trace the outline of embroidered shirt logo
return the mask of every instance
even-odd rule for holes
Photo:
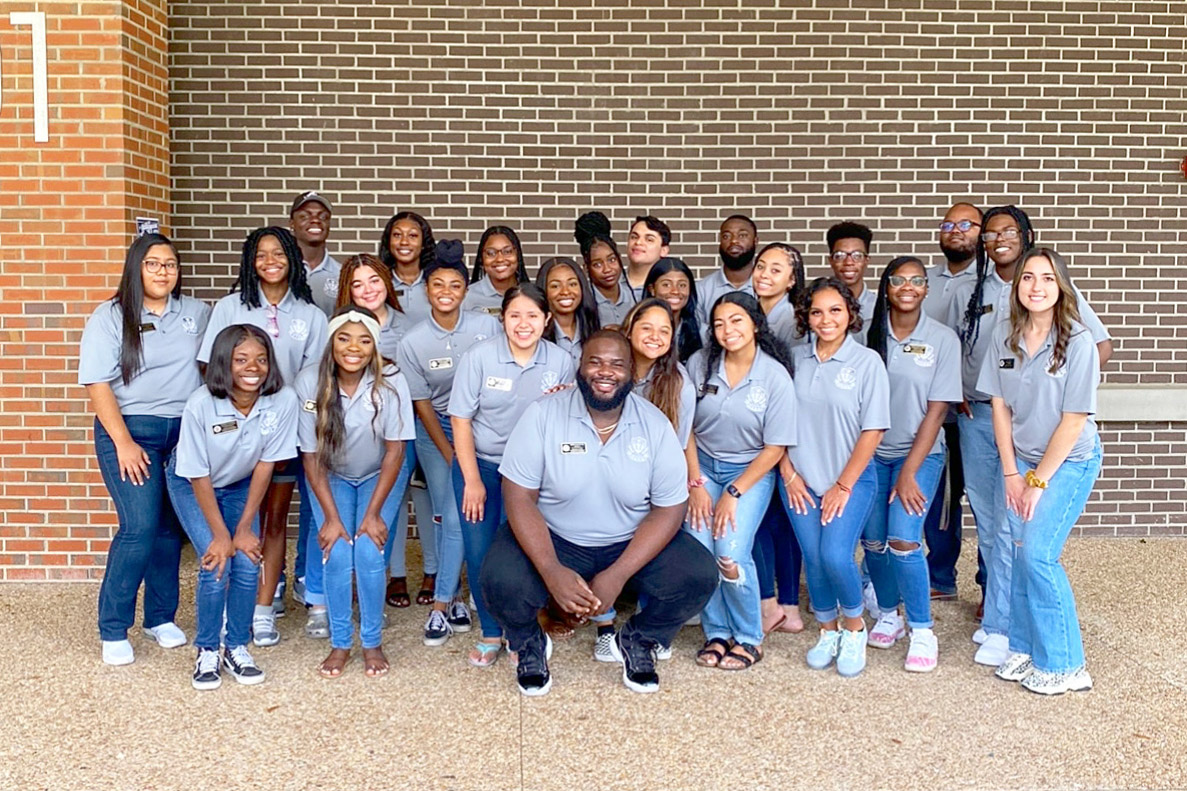
[[[540,387],[541,391],[547,391],[559,384],[560,375],[553,371],[547,371],[542,375]]]
[[[302,341],[306,340],[309,334],[309,330],[307,322],[301,319],[294,319],[289,325],[288,332],[291,338],[298,341]]]
[[[325,281],[323,287],[324,293],[328,296],[337,296],[339,289],[338,279],[331,277]]]
[[[259,432],[261,436],[268,436],[276,431],[279,427],[279,418],[276,412],[272,410],[265,410],[261,415],[261,419]]]
[[[627,455],[630,460],[642,463],[648,461],[650,457],[649,450],[649,445],[645,437],[639,436],[635,436],[629,442],[627,448]]]
[[[846,366],[841,368],[836,375],[834,382],[835,386],[839,389],[848,391],[854,389],[857,384],[857,376],[854,368]]]
[[[768,401],[768,395],[766,389],[760,386],[756,385],[750,388],[745,399],[745,406],[752,412],[759,413],[765,411]]]
[[[935,346],[927,345],[915,347],[922,350],[912,355],[916,366],[928,368],[934,367],[936,360]]]
[[[196,319],[191,316],[183,316],[181,319],[181,325],[184,332],[189,335],[198,335],[199,332]]]

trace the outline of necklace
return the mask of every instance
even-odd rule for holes
[[[613,431],[618,426],[618,420],[614,423],[604,428],[599,428],[595,427],[595,431],[601,435],[607,434]]]

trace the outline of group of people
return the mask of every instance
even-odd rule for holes
[[[829,275],[807,281],[802,252],[786,242],[761,243],[752,219],[732,214],[719,228],[721,268],[701,279],[676,256],[670,227],[650,214],[630,223],[624,260],[605,214],[589,211],[574,223],[579,256],[547,258],[531,280],[516,231],[497,225],[484,231],[469,267],[460,240],[436,239],[426,218],[404,210],[386,222],[376,255],[356,254],[340,264],[326,252],[334,211],[325,196],[306,191],[291,203],[289,225],[258,228],[244,240],[237,281],[213,309],[183,293],[179,252],[164,235],[146,234],[131,243],[117,294],[97,307],[82,336],[79,377],[93,403],[99,467],[120,516],[98,602],[103,661],[130,664],[137,591],[144,584],[144,633],[165,648],[188,643],[176,623],[181,533],[189,537],[199,559],[193,687],[214,689],[226,674],[247,685],[265,679],[247,646],[277,643],[276,616],[285,612],[285,536],[293,488],[301,491],[292,597],[307,607],[306,635],[331,642],[319,673],[339,677],[352,659],[356,615],[364,673],[389,672],[381,641],[387,606],[409,606],[404,563],[408,496],[413,496],[427,572],[416,600],[430,606],[423,643],[435,647],[479,624],[469,663],[488,668],[507,652],[525,696],[550,690],[551,623],[562,631],[590,621],[597,630],[594,659],[622,664],[624,685],[638,693],[658,690],[657,668],[682,625],[699,622],[705,636],[696,664],[736,673],[761,662],[768,633],[805,629],[798,601],[802,571],[820,636],[805,657],[809,667],[855,677],[865,668],[867,647],[889,649],[906,640],[905,670],[931,672],[939,661],[931,602],[954,595],[964,492],[976,518],[983,609],[974,660],[1036,693],[1090,689],[1072,591],[1058,557],[1101,469],[1101,451],[1093,416],[1101,367],[1112,351],[1108,333],[1071,281],[1065,258],[1037,243],[1028,215],[1016,207],[952,206],[939,222],[940,265],[907,254],[890,260],[867,285],[874,233],[860,222],[837,222],[827,232]]]

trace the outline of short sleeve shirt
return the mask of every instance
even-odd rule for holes
[[[766,317],[770,329],[789,355],[793,347],[807,342],[807,337],[799,334],[797,322],[793,305],[788,299],[780,299]]]
[[[904,457],[910,452],[919,428],[928,410],[929,402],[959,403],[962,398],[959,339],[951,329],[921,313],[915,328],[903,339],[896,338],[890,329],[887,317],[887,368],[890,398],[890,425],[875,453],[881,459],[892,460]],[[944,431],[940,431],[929,453],[942,453],[945,447]]]
[[[863,321],[861,330],[853,333],[859,340],[861,344],[865,344],[868,333],[869,325],[872,319],[877,297],[876,291],[872,291],[867,285],[857,298],[860,308],[860,315]]]
[[[946,324],[950,316],[951,304],[962,293],[966,293],[965,301],[967,304],[967,292],[962,291],[968,283],[975,282],[976,272],[976,264],[970,264],[958,273],[952,273],[946,261],[930,268],[927,273],[928,283],[928,294],[923,306],[925,313],[934,320]],[[959,325],[947,325],[955,331],[959,331]]]
[[[570,355],[573,361],[575,371],[580,365],[582,350],[582,341],[579,324],[574,330],[574,335],[571,339],[559,325],[554,325],[554,329],[552,341],[561,349]]]
[[[890,426],[889,385],[886,369],[877,353],[860,344],[853,335],[849,335],[831,358],[821,363],[816,354],[815,343],[794,348],[795,366],[794,382],[798,405],[798,445],[790,449],[789,456],[797,471],[816,494],[821,495],[834,484],[847,463],[861,433],[867,430],[887,430]]]
[[[1032,358],[1024,342],[1020,342],[1020,352],[1016,355],[1008,346],[1010,323],[1001,321],[994,327],[990,348],[984,360],[977,385],[978,390],[994,397],[1001,397],[1012,412],[1012,434],[1016,453],[1032,465],[1039,464],[1064,412],[1088,414],[1088,418],[1067,459],[1071,461],[1083,461],[1091,457],[1097,442],[1097,427],[1093,416],[1097,405],[1097,389],[1100,380],[1099,355],[1090,332],[1082,324],[1074,323],[1067,347],[1064,364],[1054,372],[1050,372],[1055,337],[1054,329]]]
[[[500,316],[502,308],[503,296],[494,287],[489,277],[484,277],[468,287],[462,306],[463,311],[474,311],[481,312],[496,318]]]
[[[252,308],[242,303],[240,293],[231,293],[217,302],[211,315],[198,355],[198,360],[204,363],[209,362],[213,342],[222,329],[233,324],[252,324],[264,330],[269,336],[277,363],[285,384],[293,383],[298,372],[309,365],[317,366],[326,346],[328,334],[328,321],[317,305],[298,300],[290,289],[277,306],[278,337],[268,333],[268,305],[264,304],[257,308]]]
[[[793,446],[797,443],[796,403],[791,377],[781,364],[758,349],[749,372],[732,389],[726,379],[724,353],[707,380],[705,375],[708,357],[707,350],[700,350],[689,359],[688,367],[697,390],[693,429],[698,449],[718,461],[746,464],[753,460],[766,445]]]
[[[711,331],[709,324],[710,311],[717,300],[725,294],[739,291],[754,296],[753,286],[749,277],[740,288],[733,286],[720,269],[696,282],[696,291],[698,300],[697,311],[697,317],[698,325],[707,331]]]
[[[412,284],[403,283],[393,272],[393,291],[408,322],[408,326],[413,326],[429,317],[431,310],[427,297],[423,272],[418,273],[417,277]]]
[[[503,335],[501,324],[493,317],[482,312],[461,310],[458,314],[457,322],[452,330],[443,329],[432,316],[409,330],[400,343],[399,365],[407,379],[412,400],[430,400],[434,410],[441,414],[447,413],[454,378],[462,356],[478,342]]]
[[[684,456],[671,425],[661,412],[635,393],[628,394],[616,429],[603,445],[579,390],[571,389],[542,398],[529,406],[511,434],[499,470],[505,478],[525,488],[539,490],[537,505],[551,532],[579,546],[604,546],[629,540],[652,507],[676,506],[687,501],[687,474]]]
[[[470,419],[477,455],[487,461],[497,463],[501,461],[508,436],[517,421],[529,404],[554,387],[574,381],[574,368],[572,358],[552,342],[540,340],[532,357],[522,368],[514,359],[505,332],[477,343],[462,356],[458,364],[448,405],[449,416]]]
[[[287,387],[272,395],[258,397],[247,417],[238,412],[228,398],[216,398],[203,385],[187,401],[182,417],[179,442],[176,449],[176,475],[190,479],[209,477],[214,488],[221,488],[238,482],[251,475],[257,462],[279,462],[297,457],[298,403],[294,391]]]
[[[622,325],[626,316],[637,301],[625,278],[619,281],[618,297],[617,301],[612,301],[595,288],[595,298],[601,327],[607,327],[613,325]]]
[[[364,480],[378,474],[386,451],[386,441],[408,441],[416,439],[412,402],[404,376],[398,372],[387,374],[383,386],[373,387],[375,379],[368,369],[364,374],[352,397],[340,389],[339,398],[343,413],[344,440],[341,457],[335,461],[333,472],[340,477],[355,482]],[[318,448],[316,429],[318,415],[317,398],[319,372],[317,368],[307,368],[298,375],[295,390],[300,406],[298,432],[298,444],[303,453],[316,453]]]
[[[380,327],[380,332],[378,340],[378,347],[381,354],[385,359],[395,362],[398,358],[400,341],[412,325],[406,315],[402,311],[398,311],[388,304],[386,310],[387,315]]]
[[[334,312],[339,290],[339,280],[341,272],[341,264],[327,253],[322,262],[316,269],[312,269],[306,264],[306,280],[310,288],[314,304],[328,317]]]
[[[123,382],[120,366],[120,356],[123,340],[122,311],[118,303],[110,300],[100,304],[87,321],[81,340],[78,381],[81,385],[109,383],[123,415],[150,415],[166,418],[181,417],[187,399],[203,384],[197,363],[198,352],[211,312],[210,306],[186,295],[176,299],[170,295],[164,312],[160,316],[142,308],[139,322],[142,347],[142,365],[126,386]]]
[[[675,428],[681,447],[686,447],[691,434],[696,405],[696,387],[684,366],[678,363],[677,368],[682,380],[677,424]],[[655,370],[653,366],[642,380],[636,383],[635,391],[646,400],[650,401],[651,392]]]

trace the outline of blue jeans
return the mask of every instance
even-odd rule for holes
[[[926,562],[928,566],[931,588],[946,594],[956,594],[956,566],[961,552],[962,532],[962,512],[961,499],[964,495],[964,480],[960,450],[958,423],[954,420],[943,425],[946,442],[947,454],[946,465],[941,473],[936,496],[932,500],[924,525],[924,535],[927,548]]]
[[[166,461],[178,442],[180,418],[163,418],[145,415],[125,415],[124,422],[133,439],[148,456],[149,475],[142,486],[136,486],[129,480],[121,481],[116,445],[97,419],[94,424],[94,440],[102,478],[113,500],[119,521],[119,527],[109,547],[103,581],[99,591],[98,622],[101,641],[123,641],[134,622],[137,596],[142,580],[145,585],[143,627],[150,628],[175,620],[179,597],[178,586],[181,531],[167,493],[164,471]]]
[[[862,598],[862,577],[855,559],[857,543],[873,507],[877,484],[872,461],[856,481],[842,515],[836,517],[826,526],[821,525],[820,493],[811,492],[815,502],[805,515],[796,514],[787,501],[786,487],[777,487],[803,554],[804,568],[811,608],[817,621],[823,623],[838,619],[838,609],[847,617],[860,617],[864,609]]]
[[[373,648],[381,645],[382,637],[384,599],[387,576],[383,552],[369,537],[356,535],[379,480],[379,474],[360,482],[353,482],[329,472],[327,476],[331,493],[340,518],[353,543],[348,543],[340,538],[332,545],[328,558],[319,548],[317,558],[324,558],[325,601],[328,612],[332,648],[350,649],[353,641],[352,602],[352,575],[357,582],[360,620],[360,641],[363,648]],[[408,473],[405,465],[381,509],[381,517],[390,530],[395,520],[395,513],[402,501]],[[320,531],[325,523],[325,513],[316,497],[311,500],[316,531]]]
[[[417,454],[426,479],[434,513],[440,515],[440,521],[436,526],[436,574],[434,598],[438,602],[449,602],[458,594],[464,554],[461,523],[453,488],[450,462],[446,461],[418,419],[416,443]],[[452,442],[452,427],[447,416],[438,415],[438,420],[448,439]],[[422,544],[426,541],[422,533]]]
[[[987,634],[1007,635],[1009,631],[1012,550],[1009,524],[1007,520],[1003,473],[992,426],[992,408],[990,403],[969,403],[974,418],[959,417],[960,444],[965,475],[965,488],[976,523],[979,552],[986,565],[985,599],[982,627]]]
[[[759,586],[753,552],[755,535],[771,498],[775,477],[774,471],[769,471],[738,499],[735,515],[736,529],[727,528],[724,536],[714,539],[711,529],[692,530],[687,524],[684,528],[716,558],[729,558],[737,564],[739,573],[735,580],[721,576],[721,583],[710,597],[702,613],[702,626],[706,639],[721,638],[758,646],[763,639]],[[732,463],[719,461],[699,451],[698,457],[702,473],[707,479],[705,489],[716,505],[725,488],[736,480],[748,467],[748,463]]]
[[[417,486],[407,486],[398,514],[398,521],[391,531],[385,551],[385,557],[389,565],[389,572],[392,577],[399,578],[406,577],[405,551],[408,533],[409,513],[408,505],[410,501],[415,509],[418,534],[421,542],[423,574],[435,574],[437,570],[436,537],[437,512],[434,507],[428,489]],[[406,465],[411,476],[419,460],[415,442],[405,442]]]
[[[480,574],[484,560],[500,524],[506,521],[501,485],[502,478],[498,471],[498,464],[477,457],[479,474],[486,491],[484,518],[479,522],[471,522],[462,515],[462,504],[464,488],[464,478],[455,454],[452,466],[452,475],[456,506],[460,515],[466,567],[470,590],[475,603],[484,638],[502,637],[502,628],[487,608],[480,583]]]
[[[196,595],[196,633],[194,644],[197,649],[217,649],[225,612],[226,618],[226,647],[231,648],[246,645],[249,640],[260,568],[241,552],[236,552],[226,564],[221,580],[216,580],[216,571],[199,568]],[[213,533],[198,503],[189,480],[175,474],[176,454],[170,457],[166,470],[167,487],[180,523],[190,540],[200,561],[213,539]],[[251,475],[240,481],[214,490],[217,503],[225,525],[232,535],[246,506]],[[250,525],[257,538],[260,530],[258,508]]]
[[[863,531],[862,542],[871,579],[874,585],[879,607],[884,611],[894,610],[902,600],[910,628],[931,628],[933,624],[931,613],[928,568],[923,552],[923,528],[926,514],[916,515],[906,511],[900,498],[888,504],[890,493],[906,460],[905,456],[891,461],[875,458],[872,462],[877,482],[874,504]],[[944,453],[934,453],[925,458],[915,476],[915,481],[930,503],[934,501],[945,458]],[[900,551],[889,544],[895,541],[916,544],[916,549]]]
[[[779,605],[798,606],[802,559],[800,548],[778,495],[772,490],[772,496],[755,538],[754,549],[754,559],[758,576],[761,599],[777,598]],[[781,486],[777,479],[772,488]]]
[[[298,536],[296,548],[295,567],[295,579],[305,579],[310,571],[319,577],[318,584],[320,590],[321,584],[320,579],[321,571],[320,564],[315,563],[311,568],[307,568],[307,557],[308,537],[313,525],[313,513],[310,500],[315,499],[313,494],[309,489],[300,455],[298,456],[296,477],[299,496],[298,525]],[[316,552],[313,557],[318,558]]]
[[[1081,634],[1072,588],[1059,558],[1070,531],[1083,511],[1101,468],[1101,448],[1098,441],[1092,457],[1080,462],[1065,461],[1057,470],[1037,504],[1031,521],[1025,522],[1011,511],[1008,516],[1014,543],[1014,574],[1012,582],[1009,642],[1011,651],[1030,654],[1036,669],[1048,672],[1068,672],[1084,667],[1085,661]],[[1018,456],[1018,470],[1023,476],[1034,467]]]

